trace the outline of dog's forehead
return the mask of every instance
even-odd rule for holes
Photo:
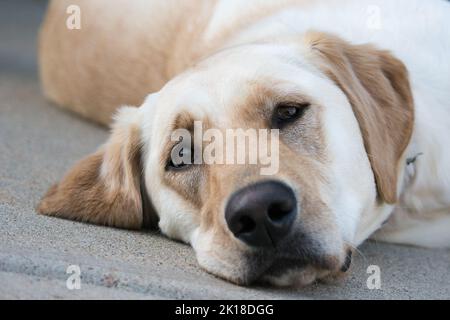
[[[168,83],[161,91],[161,97],[158,103],[158,111],[164,113],[167,119],[175,119],[179,113],[187,111],[195,118],[200,119],[206,116],[213,122],[225,124],[226,120],[231,120],[237,107],[244,105],[246,100],[258,90],[262,94],[278,90],[280,94],[291,91],[298,91],[298,79],[302,77],[306,79],[311,78],[311,74],[307,75],[310,66],[302,60],[297,48],[270,45],[266,44],[256,44],[232,48],[219,52],[178,76]]]
[[[150,129],[145,131],[155,150],[164,149],[168,138],[180,126],[175,126],[181,114],[184,119],[206,122],[208,128],[222,129],[237,128],[261,128],[262,120],[266,118],[275,102],[282,100],[288,101],[293,97],[303,97],[309,102],[324,106],[335,104],[343,99],[343,95],[329,79],[311,64],[298,47],[263,45],[250,45],[230,49],[220,52],[205,60],[171,80],[157,95],[144,117],[152,124]],[[267,111],[254,117],[256,107],[265,106]],[[193,126],[184,120],[186,130]],[[245,121],[244,116],[255,120]]]

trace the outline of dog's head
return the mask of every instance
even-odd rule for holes
[[[351,249],[368,237],[386,218],[391,205],[396,201],[403,165],[404,152],[411,136],[413,121],[413,104],[406,70],[403,64],[389,53],[367,45],[352,45],[329,34],[309,32],[301,39],[284,39],[230,48],[212,56],[170,81],[160,92],[150,95],[140,108],[122,108],[117,115],[110,139],[100,150],[77,164],[60,183],[50,189],[39,208],[42,213],[96,223],[127,228],[137,228],[159,221],[159,228],[167,236],[190,243],[195,250],[200,265],[212,273],[242,285],[262,279],[278,285],[306,284],[318,278],[335,276],[349,268]],[[250,139],[230,144],[227,138],[230,128],[257,134],[258,148],[252,148]],[[231,150],[243,150],[244,163],[226,161]],[[256,151],[259,155],[254,162],[249,161]],[[268,143],[262,148],[261,140]],[[228,160],[239,157],[233,154]]]

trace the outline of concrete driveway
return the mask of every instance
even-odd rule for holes
[[[2,0],[0,4],[0,298],[13,299],[44,299],[48,298],[81,299],[85,298],[190,299],[323,299],[327,298],[340,299],[450,299],[450,250],[430,250],[371,242],[362,246],[354,261],[351,272],[346,280],[337,284],[318,284],[305,289],[275,289],[260,287],[245,288],[232,285],[206,273],[198,267],[191,247],[167,239],[155,232],[134,232],[90,225],[41,216],[35,213],[34,208],[42,194],[78,159],[91,152],[106,139],[108,131],[53,106],[42,97],[36,72],[35,51],[37,29],[45,8],[45,2],[37,0]],[[69,290],[66,286],[68,265],[78,265],[81,271],[81,289]],[[369,265],[378,265],[381,272],[381,289],[368,289],[367,284]]]

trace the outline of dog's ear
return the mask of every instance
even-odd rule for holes
[[[82,160],[68,172],[61,182],[51,187],[38,206],[38,212],[42,214],[98,224],[123,228],[136,229],[149,225],[154,216],[154,212],[148,200],[142,176],[141,151],[141,134],[140,130],[138,108],[130,107],[122,107],[117,114],[109,140],[96,152]]]
[[[397,178],[400,161],[412,135],[414,116],[414,110],[412,93],[410,87],[407,70],[403,63],[387,51],[379,50],[370,45],[352,45],[341,39],[329,34],[318,32],[310,32],[305,35],[305,40],[312,52],[312,58],[321,70],[337,84],[346,95],[352,107],[359,124],[365,146],[374,174],[379,197],[389,204],[397,201]]]

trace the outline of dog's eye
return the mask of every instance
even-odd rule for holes
[[[304,113],[307,108],[310,104],[308,103],[282,103],[277,105],[275,111],[273,119],[274,126],[279,128],[301,117]]]
[[[294,106],[282,106],[277,108],[277,116],[279,120],[286,120],[290,119],[294,117],[298,114],[298,108]]]
[[[193,163],[193,152],[192,152],[190,147],[189,146],[185,146],[181,143],[175,145],[172,150],[166,166],[166,170],[177,170],[184,169]]]

